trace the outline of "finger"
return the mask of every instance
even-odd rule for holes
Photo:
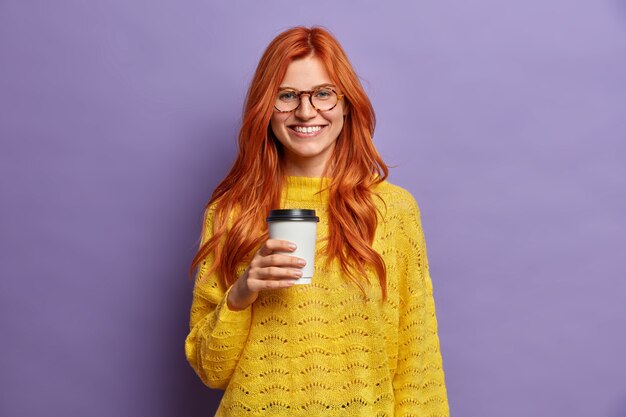
[[[295,284],[295,280],[291,279],[292,280],[257,280],[250,284],[252,290],[256,292],[264,290],[270,290],[283,288],[287,288],[292,286]]]
[[[302,277],[302,271],[299,269],[291,269],[272,266],[270,267],[262,268],[258,268],[255,272],[254,278],[262,280],[272,280],[295,279]]]
[[[306,261],[301,258],[289,255],[283,254],[273,254],[259,258],[257,262],[257,266],[262,268],[264,267],[277,266],[281,267],[300,268],[304,267],[306,265]]]
[[[260,248],[258,253],[263,256],[266,256],[270,254],[275,251],[288,252],[292,252],[296,249],[296,245],[292,242],[287,241],[283,240],[273,239],[268,239],[262,247]]]

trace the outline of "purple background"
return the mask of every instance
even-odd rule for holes
[[[626,61],[626,7],[623,0],[530,0],[522,1],[478,0],[394,2],[282,1],[235,2],[118,0],[96,2],[0,0],[0,257],[0,416],[210,416],[220,394],[204,387],[185,361],[183,348],[193,287],[186,270],[197,247],[204,204],[232,162],[243,97],[256,64],[267,43],[283,29],[299,24],[327,26],[341,40],[377,110],[376,145],[392,169],[390,180],[412,191],[421,206],[435,288],[441,343],[452,415],[465,417],[626,416]]]

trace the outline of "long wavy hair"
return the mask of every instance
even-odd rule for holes
[[[269,237],[264,219],[271,209],[279,208],[280,200],[285,177],[281,146],[270,127],[275,98],[288,66],[292,61],[313,55],[322,61],[331,79],[342,93],[349,110],[333,151],[332,162],[325,168],[324,177],[329,177],[329,235],[326,250],[329,262],[337,258],[345,275],[363,290],[368,268],[373,268],[378,277],[383,297],[386,298],[386,271],[383,259],[372,247],[377,221],[374,187],[388,177],[388,169],[372,143],[375,121],[374,110],[357,76],[340,44],[327,30],[319,27],[294,27],[280,34],[270,43],[261,58],[246,96],[241,127],[238,138],[238,154],[230,171],[213,192],[205,209],[214,211],[212,236],[200,247],[191,264],[190,273],[211,253],[214,257],[209,273],[216,272],[226,288],[234,283],[238,265],[250,260],[255,251]]]

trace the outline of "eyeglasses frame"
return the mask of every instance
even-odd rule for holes
[[[302,102],[301,96],[304,94],[307,94],[311,105],[317,112],[325,112],[334,109],[339,102],[345,95],[343,94],[338,94],[333,88],[327,87],[320,87],[315,89],[306,91],[300,91],[288,89],[284,91],[291,91],[295,93],[298,97],[299,102],[298,106],[291,110],[279,110],[274,104],[274,110],[279,113],[288,113],[292,112],[296,110],[301,106]],[[337,97],[337,102],[329,109],[323,110],[319,109],[313,104],[312,99],[313,93],[320,90],[324,90],[324,89],[332,91]]]

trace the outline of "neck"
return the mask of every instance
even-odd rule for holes
[[[285,174],[289,176],[319,178],[324,177],[331,162],[333,150],[334,147],[330,147],[319,154],[311,157],[305,157],[297,155],[286,150],[283,161],[283,166]]]
[[[301,177],[314,177],[319,178],[323,176],[326,165],[325,163],[320,163],[316,161],[302,161],[286,160],[284,166],[286,175],[290,176]]]
[[[292,156],[284,159],[283,166],[285,175],[289,176],[302,177],[321,178],[327,176],[332,168],[328,159],[303,158],[299,158]]]

